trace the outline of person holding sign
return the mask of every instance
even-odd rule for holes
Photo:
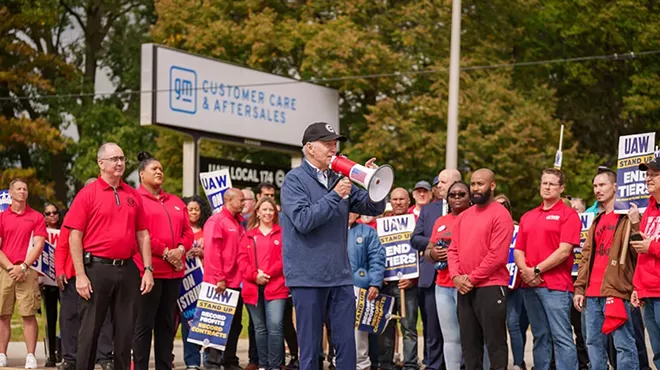
[[[11,198],[11,204],[7,210],[0,213],[0,263],[2,268],[0,272],[0,367],[7,367],[7,350],[11,332],[11,318],[13,314],[15,305],[19,305],[17,311],[23,320],[23,329],[27,352],[25,368],[30,369],[37,368],[37,361],[34,354],[36,349],[38,330],[38,325],[35,315],[41,304],[40,292],[38,284],[38,273],[29,267],[41,256],[47,234],[44,216],[34,210],[27,204],[28,190],[27,182],[21,179],[15,179],[10,182],[9,191]],[[27,251],[33,242],[34,247]]]
[[[576,211],[561,200],[561,194],[564,190],[564,174],[559,170],[551,168],[543,170],[541,181],[540,192],[543,202],[540,206],[524,214],[520,222],[514,255],[516,264],[521,272],[523,296],[534,338],[534,364],[536,369],[550,369],[554,343],[556,366],[558,370],[578,369],[578,360],[570,320],[573,286],[571,273],[573,268],[573,248],[580,245],[581,222]]]
[[[418,337],[417,328],[419,305],[417,278],[406,278],[394,273],[396,277],[389,281],[383,283],[382,293],[395,298],[394,311],[401,314],[400,325],[403,338],[403,369],[418,369]],[[383,334],[378,338],[379,356],[379,367],[385,369],[395,369],[393,361],[396,336],[397,322],[393,320],[388,323]],[[399,240],[389,243],[381,242],[386,250],[386,270],[396,270],[398,265],[414,265],[414,276],[418,276],[417,266],[418,252],[414,249],[409,249],[403,254],[403,258],[396,253],[404,243]],[[396,188],[390,192],[390,200],[393,210],[393,217],[409,214],[408,207],[410,200],[407,190],[403,188]],[[388,248],[392,255],[387,255]],[[398,259],[398,263],[391,262]]]
[[[607,343],[605,329],[612,334],[617,353],[617,369],[638,369],[639,364],[629,301],[633,290],[632,281],[637,255],[634,250],[622,252],[630,247],[626,243],[630,222],[628,216],[614,213],[614,205],[616,186],[616,175],[612,172],[603,172],[594,177],[593,182],[594,192],[604,211],[598,214],[589,229],[587,238],[582,250],[582,258],[579,266],[577,279],[574,284],[575,292],[573,303],[577,310],[585,313],[587,346],[592,370],[608,369],[607,358]],[[627,319],[621,321],[619,327],[608,327],[609,313],[614,304],[620,305]],[[624,254],[624,263],[611,264],[610,261],[620,261]],[[612,299],[617,300],[619,303],[608,303]]]
[[[133,361],[135,370],[148,370],[151,350],[152,332],[154,337],[155,366],[157,370],[171,369],[173,344],[175,333],[175,323],[176,301],[179,297],[180,287],[184,274],[184,261],[186,253],[191,249],[193,242],[193,233],[189,223],[187,208],[181,199],[162,190],[163,170],[161,163],[147,152],[139,152],[138,157],[139,162],[138,169],[140,184],[137,192],[141,195],[148,230],[150,235],[153,264],[154,287],[150,292],[141,296],[139,300],[133,342]],[[133,259],[139,270],[143,271],[144,263],[139,254],[135,254]]]
[[[203,259],[204,254],[203,251],[204,244],[203,233],[203,228],[205,223],[211,215],[211,209],[207,201],[197,195],[183,199],[186,204],[188,211],[190,225],[193,232],[193,245],[187,254],[188,262],[193,259],[198,258]],[[187,341],[188,336],[190,329],[189,320],[193,317],[182,317],[181,322],[181,334],[184,350],[184,362],[187,368],[201,368],[201,362],[199,353],[201,349],[201,346]],[[192,307],[190,312],[194,312],[194,307]]]
[[[57,319],[59,295],[59,291],[57,286],[43,284],[41,288],[42,290],[42,296],[46,312],[46,335],[48,347],[48,357],[46,361],[45,367],[55,367],[57,362]],[[55,248],[58,243],[61,221],[60,209],[54,204],[47,204],[44,208],[44,213],[48,236],[48,243]]]
[[[115,143],[105,143],[97,151],[97,160],[100,170],[100,176],[95,182],[83,188],[76,196],[66,217],[64,227],[70,229],[70,254],[76,274],[76,289],[80,297],[80,324],[76,366],[76,370],[93,370],[98,340],[106,315],[110,314],[113,325],[114,365],[117,370],[129,370],[131,361],[131,344],[134,332],[134,319],[140,294],[148,294],[154,286],[151,262],[151,246],[147,221],[139,193],[121,180],[125,170],[126,158],[121,148]],[[142,279],[132,257],[139,249],[146,271]]]
[[[230,188],[223,195],[224,204],[221,210],[209,218],[204,227],[204,281],[216,286],[216,294],[222,294],[227,288],[239,291],[243,279],[237,261],[240,240],[243,236],[245,231],[242,225],[243,219],[240,214],[245,204],[244,194],[240,189]],[[236,355],[237,346],[242,326],[243,299],[239,296],[224,352],[214,348],[207,348],[206,368],[210,370],[219,370],[221,366],[226,370],[239,370],[239,359]]]
[[[316,122],[307,127],[303,136],[303,151],[305,158],[300,166],[287,173],[281,189],[284,270],[287,284],[291,291],[295,307],[300,348],[300,369],[305,370],[316,370],[318,366],[318,352],[322,335],[322,328],[326,313],[329,313],[336,353],[337,369],[356,369],[356,350],[354,334],[355,302],[350,264],[346,250],[348,230],[348,215],[350,211],[373,216],[380,215],[385,210],[385,200],[375,203],[370,201],[367,191],[359,189],[346,178],[337,181],[337,175],[329,170],[330,161],[337,153],[337,140],[346,141],[345,137],[337,134],[331,125],[323,122]],[[377,168],[372,157],[364,166],[370,168]]]
[[[631,245],[639,255],[633,281],[635,291],[632,293],[631,300],[632,304],[639,307],[643,304],[643,316],[653,351],[653,361],[656,368],[660,368],[660,275],[657,270],[660,264],[660,159],[657,157],[653,160],[639,165],[639,169],[646,172],[646,186],[649,194],[648,205],[639,225],[640,237],[631,237]],[[639,212],[632,211],[630,215],[633,226],[639,218]]]
[[[349,213],[348,249],[349,258],[353,275],[353,285],[359,288],[367,289],[367,300],[372,301],[377,297],[383,282],[385,259],[385,250],[381,246],[376,230],[368,225],[356,223],[360,215],[356,213]],[[357,360],[357,370],[366,370],[371,368],[370,352],[378,352],[377,345],[377,339],[374,335],[365,331],[361,331],[356,328],[355,333]]]
[[[238,251],[238,265],[243,278],[241,295],[254,324],[256,346],[258,351],[259,369],[278,370],[284,361],[284,334],[283,317],[289,292],[285,285],[282,260],[282,235],[275,201],[269,197],[262,197],[257,203],[249,217],[247,227],[247,231],[241,240]]]
[[[436,266],[437,273],[435,283],[435,294],[436,312],[442,333],[443,341],[443,351],[447,370],[459,370],[462,362],[462,352],[458,319],[456,311],[457,303],[457,291],[451,279],[447,265],[447,246],[451,244],[453,226],[456,219],[461,213],[470,207],[470,195],[469,186],[460,180],[450,186],[447,194],[447,198],[451,213],[440,218],[434,223],[432,236],[423,257]]]
[[[492,369],[506,369],[508,365],[508,352],[506,326],[506,291],[510,278],[507,264],[514,225],[510,214],[502,205],[494,201],[494,193],[496,186],[494,173],[488,169],[481,169],[473,172],[470,183],[471,199],[475,205],[462,213],[457,217],[452,228],[452,240],[448,250],[448,266],[452,281],[460,294],[457,298],[457,309],[462,349],[467,370],[483,369],[484,347],[485,342]]]

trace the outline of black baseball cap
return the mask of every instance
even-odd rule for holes
[[[658,171],[660,171],[660,157],[655,157],[654,159],[649,162],[640,164],[638,167],[640,171],[647,171],[649,168]]]
[[[420,181],[416,183],[414,189],[412,190],[420,189],[424,189],[428,191],[431,191],[431,185],[426,181]]]
[[[319,140],[324,141],[338,140],[343,142],[347,140],[347,138],[341,135],[337,134],[333,126],[325,122],[315,122],[307,127],[304,133],[302,141],[303,147],[306,143]]]

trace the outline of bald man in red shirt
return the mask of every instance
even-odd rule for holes
[[[506,325],[506,291],[509,280],[509,273],[507,266],[510,245],[514,228],[513,221],[507,209],[499,203],[494,201],[494,193],[496,186],[494,173],[488,169],[479,169],[471,177],[470,188],[474,205],[456,217],[452,232],[452,242],[448,249],[448,257],[450,276],[459,293],[457,300],[457,309],[461,340],[466,370],[483,369],[483,348],[485,343],[491,364],[490,369],[506,369],[508,365],[508,351]]]

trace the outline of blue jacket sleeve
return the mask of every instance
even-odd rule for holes
[[[318,227],[328,222],[334,214],[341,199],[335,191],[331,191],[323,197],[311,204],[309,196],[305,191],[303,182],[297,176],[287,176],[283,184],[281,191],[281,195],[282,211],[291,221],[297,231],[303,234],[308,234]]]
[[[369,286],[373,286],[381,288],[384,279],[385,261],[385,250],[382,246],[375,230],[369,228],[368,253],[369,265],[369,269],[368,273],[369,277]]]
[[[349,199],[350,201],[350,211],[361,215],[376,216],[380,215],[384,213],[386,204],[385,200],[375,203],[370,200],[368,194],[366,190],[360,189],[355,185],[352,185],[352,187]]]
[[[423,207],[419,217],[416,223],[415,228],[411,236],[411,244],[413,248],[419,251],[425,251],[426,248],[430,240],[430,236],[424,236],[424,227],[426,220],[425,220],[428,215],[428,210],[427,213]],[[431,206],[427,205],[426,207]]]

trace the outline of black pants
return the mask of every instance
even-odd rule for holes
[[[49,358],[55,359],[57,332],[57,318],[59,294],[59,287],[44,285],[42,288],[42,296],[45,308],[46,316],[46,324],[47,352]]]
[[[155,366],[156,370],[172,369],[172,362],[173,344],[175,333],[175,322],[176,301],[179,296],[182,278],[175,279],[154,279],[154,287],[150,293],[140,296],[137,311],[137,317],[135,325],[135,335],[133,341],[133,357],[135,370],[148,370],[153,332],[154,342]]]
[[[93,292],[89,300],[80,299],[80,314],[81,320],[77,353],[76,370],[93,370],[95,363],[94,359],[97,348],[97,343],[105,317],[110,314],[113,325],[114,365],[116,370],[129,370],[131,363],[131,348],[134,331],[134,324],[137,311],[136,309],[140,293],[141,279],[137,268],[134,263],[131,261],[122,266],[116,266],[94,262],[84,267],[91,284]]]
[[[589,360],[588,353],[584,338],[582,331],[582,315],[572,304],[571,306],[570,320],[574,331],[575,337],[575,343],[578,359],[579,369],[588,369]]]
[[[291,296],[287,300],[283,319],[284,333],[284,338],[289,350],[292,359],[298,359],[298,350],[299,352],[296,330],[293,321],[293,302]]]
[[[243,327],[242,326],[243,300],[239,295],[236,311],[231,326],[224,352],[211,348],[206,348],[207,356],[205,369],[209,370],[219,370],[221,366],[239,365],[239,359],[236,354],[238,341]],[[229,288],[235,290],[240,291],[240,288]]]
[[[506,322],[506,286],[489,286],[489,287],[475,288],[465,295],[458,293],[457,310],[460,332],[461,345],[463,350],[465,365],[467,370],[479,370],[483,368],[483,348],[485,342],[491,364],[491,369],[500,370],[508,369],[508,352]]]
[[[62,357],[64,361],[75,364],[78,342],[78,335],[80,327],[79,304],[81,299],[75,288],[76,278],[72,277],[68,282],[64,290],[60,292],[60,328],[62,340]],[[112,324],[109,315],[106,315],[100,334],[95,358],[97,363],[112,361],[113,357],[113,341]]]

